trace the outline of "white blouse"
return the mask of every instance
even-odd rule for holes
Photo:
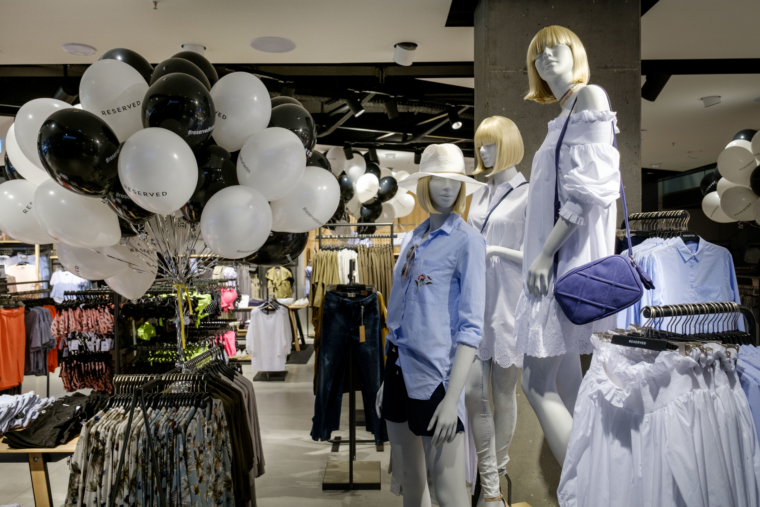
[[[513,365],[522,368],[523,354],[516,352],[514,332],[515,311],[522,288],[522,274],[521,267],[499,255],[492,255],[486,258],[486,295],[483,334],[477,355],[482,362],[492,359],[503,369]],[[493,180],[473,194],[468,215],[468,223],[480,232],[489,212],[494,209],[482,233],[486,240],[486,246],[497,246],[519,251],[523,251],[523,239],[529,190],[529,185],[521,185],[527,181],[519,171],[510,181],[497,186]],[[500,199],[511,190],[510,194],[499,204]]]
[[[558,278],[570,270],[600,258],[614,254],[614,242],[616,227],[616,211],[615,202],[618,198],[620,185],[619,154],[612,144],[612,132],[616,127],[616,113],[609,111],[586,111],[571,114],[560,152],[559,177],[560,216],[579,226],[559,250]],[[554,224],[555,150],[559,136],[567,117],[560,117],[549,122],[547,137],[534,156],[526,220],[523,269],[523,291],[518,302],[516,317],[517,351],[536,357],[546,357],[570,353],[590,353],[594,350],[589,339],[594,332],[615,328],[615,316],[584,325],[576,325],[568,320],[553,297],[553,275],[547,296],[535,298],[528,292],[526,283],[529,267],[541,252]]]

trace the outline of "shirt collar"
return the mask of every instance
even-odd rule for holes
[[[508,190],[511,188],[517,188],[521,184],[527,181],[521,172],[518,171],[516,175],[510,180],[501,184],[496,185],[495,181],[492,177],[487,187],[490,193],[492,191],[496,191],[502,187],[507,187],[506,190]]]
[[[699,262],[701,258],[702,254],[704,250],[703,245],[704,241],[700,236],[700,240],[697,244],[697,248],[695,252],[692,252],[691,248],[687,245],[684,242],[681,238],[676,238],[675,244],[678,251],[683,260],[683,262],[687,262],[693,259]]]
[[[459,220],[462,220],[460,215],[452,212],[447,218],[443,225],[438,229],[430,233],[429,237],[441,233],[445,233],[446,235],[450,235],[452,231],[457,225]],[[430,224],[430,218],[428,218],[416,228],[414,229],[413,234],[414,241],[420,239],[428,229]]]

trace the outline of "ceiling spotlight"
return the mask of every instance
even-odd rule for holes
[[[252,40],[250,44],[251,47],[259,51],[271,53],[284,53],[292,51],[295,49],[296,45],[293,41],[285,38],[277,37],[260,37]]]
[[[399,115],[396,99],[385,99],[384,104],[385,108],[388,119],[392,120],[398,117]]]
[[[350,145],[344,145],[343,149],[346,160],[350,160],[353,159],[354,155]]]
[[[414,153],[414,164],[419,165],[421,161],[421,157],[422,153],[421,152],[416,150]]]
[[[448,117],[451,128],[456,130],[462,127],[462,122],[456,109],[452,107],[448,112]]]
[[[655,168],[660,168],[662,164],[660,163],[654,163],[650,165],[652,166],[650,167]]]
[[[353,98],[347,98],[345,100],[349,108],[355,117],[359,117],[365,112],[364,108],[361,103],[357,100]]]
[[[62,46],[63,50],[71,54],[78,56],[90,56],[96,53],[96,49],[92,46],[84,44],[78,43],[67,43]]]
[[[188,51],[196,53],[202,55],[204,55],[206,49],[207,49],[205,45],[194,43],[185,43],[180,46],[184,51]]]
[[[364,156],[364,157],[367,162],[372,162],[376,164],[379,164],[379,160],[376,148],[372,147],[371,148],[370,147]]]
[[[402,42],[394,45],[394,56],[393,58],[394,62],[402,66],[411,66],[414,59],[414,53],[418,45],[412,42]]]
[[[290,97],[294,97],[296,91],[294,87],[288,85],[284,85],[281,91],[281,96]]]
[[[705,108],[707,108],[721,103],[721,96],[707,96],[709,97],[705,97],[701,98]]]
[[[395,159],[396,158],[396,154],[394,153],[386,153],[385,156],[385,158],[391,159]]]

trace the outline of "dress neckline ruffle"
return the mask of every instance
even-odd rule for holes
[[[615,126],[616,133],[618,133],[616,112],[610,111],[583,110],[570,115],[569,126],[578,123],[586,123],[605,122],[612,121]],[[557,130],[561,130],[567,118],[568,117],[563,116],[553,119],[548,123],[549,131]]]

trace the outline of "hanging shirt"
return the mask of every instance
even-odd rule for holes
[[[16,285],[16,290],[20,292],[38,289],[40,285],[24,282],[32,282],[40,280],[38,276],[36,267],[32,264],[25,264],[21,265],[17,264],[10,266],[6,266],[5,269],[7,274],[13,276],[16,280],[16,282],[21,282]]]
[[[64,296],[65,291],[80,291],[85,290],[88,284],[87,280],[79,277],[68,271],[56,271],[52,276],[50,282],[52,287],[51,296],[57,303],[62,303],[66,298],[70,299],[75,297],[73,296]]]
[[[440,228],[430,233],[426,240],[422,239],[430,224],[429,218],[405,238],[398,261],[393,271],[393,285],[387,308],[388,340],[398,346],[399,355],[398,364],[402,370],[409,397],[427,401],[441,382],[447,387],[457,345],[466,345],[477,349],[481,340],[484,314],[485,286],[485,241],[478,231],[464,222],[460,215],[452,213]],[[410,276],[404,280],[402,273],[408,251],[414,245],[418,245]]]
[[[305,268],[305,278],[304,297],[308,298],[310,291],[311,286],[311,282],[312,266],[310,265]]]
[[[246,350],[251,356],[251,365],[255,370],[272,372],[285,370],[286,358],[290,351],[291,339],[290,323],[288,309],[284,306],[275,311],[267,312],[260,308],[256,308],[251,311],[249,327],[246,334]]]
[[[292,273],[287,268],[281,267],[279,268],[272,268],[267,271],[266,277],[268,281],[268,288],[275,291],[274,292],[276,298],[288,298],[292,296],[292,288],[291,281],[293,278]]]

